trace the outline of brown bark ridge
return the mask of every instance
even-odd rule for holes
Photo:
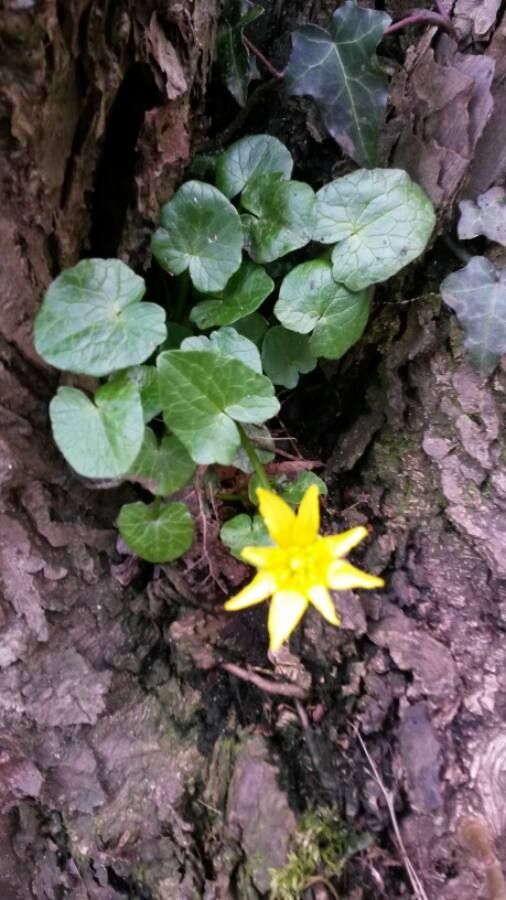
[[[161,828],[185,796],[185,779],[201,758],[189,743],[169,742],[162,704],[139,687],[143,664],[160,637],[156,625],[135,608],[135,600],[111,575],[105,551],[114,552],[114,503],[81,486],[62,464],[50,440],[46,406],[57,377],[34,354],[31,333],[34,316],[50,279],[85,253],[106,256],[118,252],[142,266],[145,236],[188,161],[195,112],[201,108],[209,72],[217,14],[215,0],[123,0],[6,0],[0,12],[0,126],[1,184],[0,223],[0,732],[0,796],[2,805],[0,895],[5,900],[123,897],[135,880],[133,867],[150,862],[143,882],[166,886],[157,896],[185,897],[201,874],[197,862],[184,863],[185,825],[174,818],[175,839]],[[102,521],[97,524],[96,507],[108,510]]]

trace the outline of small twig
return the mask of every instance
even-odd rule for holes
[[[471,260],[472,256],[459,244],[452,238],[447,234],[442,234],[442,240],[452,252],[458,260],[462,262],[465,266]]]
[[[242,41],[245,47],[257,57],[262,64],[273,77],[279,80],[285,76],[286,69],[280,71],[273,66],[273,65],[255,45],[250,40],[243,32],[242,37]]]
[[[293,698],[306,699],[308,694],[304,689],[294,684],[283,682],[275,682],[263,677],[252,671],[249,667],[245,669],[233,663],[222,663],[222,668],[230,674],[242,680],[252,684],[264,692],[272,695],[276,695]]]
[[[455,37],[455,31],[453,25],[447,15],[442,15],[441,13],[428,10],[417,9],[411,11],[409,15],[393,23],[385,32],[386,35],[392,34],[409,26],[414,25],[425,24],[434,25],[446,31]]]
[[[369,765],[373,776],[381,791],[386,803],[388,811],[392,824],[397,845],[414,893],[417,900],[429,900],[424,887],[407,853],[398,824],[397,817],[395,811],[391,792],[387,790],[382,780],[378,770],[360,734],[358,727],[353,726],[356,736]]]
[[[219,577],[215,572],[211,554],[208,549],[208,532],[207,519],[204,508],[203,502],[201,481],[202,477],[202,467],[198,467],[196,472],[194,481],[196,497],[197,501],[200,521],[201,525],[203,557],[207,563],[210,577],[223,593],[227,594],[227,589],[221,581]]]

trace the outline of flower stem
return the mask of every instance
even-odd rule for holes
[[[242,426],[238,425],[240,433],[242,446],[245,452],[257,478],[260,486],[268,490],[271,490],[271,486],[264,467],[260,460],[253,444]]]

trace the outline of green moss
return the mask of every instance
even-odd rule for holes
[[[271,869],[271,900],[299,900],[305,890],[318,880],[329,882],[341,873],[348,858],[354,853],[366,847],[371,842],[368,835],[357,836],[350,833],[337,817],[333,808],[321,808],[308,812],[301,818],[298,829],[292,840],[292,848],[289,853],[286,865],[281,869]]]

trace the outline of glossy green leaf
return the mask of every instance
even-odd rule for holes
[[[251,80],[259,77],[256,61],[242,41],[242,35],[244,27],[263,14],[263,7],[243,0],[235,0],[228,4],[218,30],[217,45],[217,59],[222,79],[237,103],[242,107],[246,105],[248,89]]]
[[[240,266],[242,257],[243,234],[240,218],[235,208],[219,190],[201,181],[189,181],[181,186],[173,197],[161,210],[161,226],[153,235],[151,244],[152,252],[162,268],[171,273],[180,274],[187,270],[196,289],[203,292],[222,291],[228,280]]]
[[[281,180],[278,175],[261,175],[250,182],[241,197],[242,206],[250,213],[247,224],[248,231],[247,248],[251,256],[258,262],[270,262],[306,245],[312,236],[316,222],[315,215],[315,196],[311,186],[301,182]]]
[[[257,373],[262,374],[262,364],[258,348],[252,341],[240,334],[233,327],[225,327],[211,333],[209,337],[201,335],[188,338],[183,341],[180,349],[184,351],[199,350],[207,351],[223,355],[240,361]]]
[[[50,284],[35,322],[34,339],[37,352],[51,365],[70,372],[101,377],[123,368],[143,362],[166,337],[165,310],[154,304],[140,301],[145,292],[145,281],[120,260],[86,259],[62,273]]]
[[[240,553],[245,546],[272,546],[272,541],[266,528],[260,516],[256,515],[252,517],[246,514],[240,514],[225,522],[220,531],[220,537],[222,541],[230,550],[234,556],[240,557]]]
[[[213,353],[202,351],[185,352],[180,350],[163,353],[157,358],[160,377],[160,391],[166,424],[184,444],[194,461],[199,464],[223,463],[230,464],[240,443],[240,433],[235,422],[250,423],[262,423],[278,413],[279,407],[272,384],[265,376],[256,373],[239,361]]]
[[[140,557],[152,563],[163,563],[172,561],[183,555],[190,548],[193,541],[193,525],[191,516],[186,506],[181,503],[173,502],[159,506],[155,503],[149,505],[142,502],[135,502],[123,506],[118,517],[118,528],[122,537],[130,549]]]
[[[353,290],[360,290],[368,285],[386,280],[421,254],[427,245],[435,224],[435,214],[430,200],[421,188],[402,170],[375,169],[370,171],[357,171],[338,179],[323,187],[316,195],[316,226],[313,234],[314,240],[326,243],[339,242],[332,252],[333,278]]]
[[[188,454],[182,443],[173,435],[163,437],[160,443],[151,428],[146,428],[141,449],[138,455],[129,471],[130,480],[140,481],[153,495],[167,496],[184,487],[191,479],[195,471],[195,464]]]
[[[299,265],[284,279],[279,292],[279,298],[274,308],[275,315],[286,328],[302,334],[312,333],[309,343],[309,347],[314,356],[332,359],[340,358],[361,337],[368,319],[369,311],[369,301],[367,291],[351,292],[345,286],[333,280],[331,264],[321,259]]]
[[[108,383],[97,390],[93,401],[79,389],[61,386],[50,404],[50,418],[55,441],[67,461],[80,475],[90,478],[113,478],[126,474],[140,451],[144,433],[143,411],[139,391],[131,384],[120,386]]]
[[[268,327],[268,322],[263,316],[258,313],[254,313],[235,323],[234,322],[234,327],[237,332],[247,337],[258,346],[260,346],[264,335]]]
[[[155,366],[143,365],[145,366],[134,366],[124,370],[114,375],[109,379],[110,383],[118,387],[131,384],[139,390],[143,411],[145,425],[161,413],[161,406],[158,381],[158,373]]]
[[[354,1],[346,0],[333,14],[329,32],[316,25],[307,25],[295,30],[292,36],[293,45],[285,78],[288,91],[293,94],[311,96],[316,102],[328,131],[346,153],[363,166],[372,166],[376,162],[379,131],[388,97],[388,82],[377,63],[376,48],[391,21],[387,14],[358,6]]]
[[[310,349],[309,339],[306,335],[287,330],[281,326],[274,326],[267,331],[262,346],[262,361],[265,373],[275,384],[280,384],[287,388],[295,388],[299,379],[299,373],[303,374],[312,371],[316,366],[317,361]]]
[[[190,314],[190,318],[199,328],[204,330],[216,326],[230,325],[254,312],[274,289],[274,283],[266,272],[264,268],[249,261],[245,260],[239,270],[231,277],[222,293],[211,299],[206,299],[194,306]]]
[[[281,494],[285,501],[295,508],[299,506],[309,486],[313,484],[317,486],[320,496],[326,496],[328,492],[327,486],[323,480],[312,471],[305,471],[299,473],[295,479],[284,485]]]
[[[497,270],[491,262],[484,257],[474,257],[464,268],[446,277],[441,285],[441,293],[444,300],[456,313],[459,321],[465,333],[465,346],[474,365],[482,374],[490,374],[499,362],[500,356],[506,352],[506,269]]]
[[[283,179],[290,179],[293,167],[293,160],[287,148],[276,138],[269,135],[262,134],[245,137],[231,145],[222,153],[218,159],[216,171],[216,183],[218,187],[227,197],[232,198],[244,190],[252,179],[262,175],[274,174]]]

